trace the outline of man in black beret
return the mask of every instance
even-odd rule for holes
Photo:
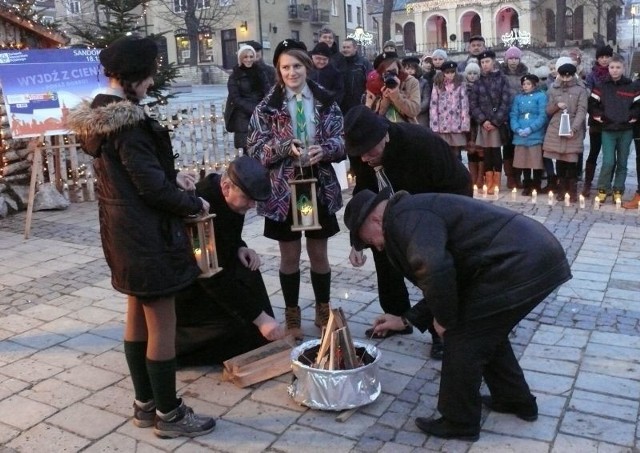
[[[396,191],[403,190],[414,193],[438,192],[472,196],[472,187],[469,173],[463,163],[454,157],[448,144],[436,134],[421,125],[408,123],[393,123],[364,106],[358,106],[351,109],[345,117],[345,143],[348,156],[359,159],[376,170],[370,180],[366,179],[370,173],[364,171],[357,179],[353,194],[365,189],[377,191],[384,182]],[[376,269],[380,304],[385,313],[400,315],[410,308],[409,296],[402,273],[392,267],[384,253],[372,249]],[[357,243],[353,243],[350,258],[351,263],[358,267],[363,265],[366,259]],[[432,358],[441,358],[442,344],[435,330],[431,330],[433,341],[431,353]],[[413,329],[406,329],[403,333],[411,333]],[[386,334],[395,334],[394,330]]]
[[[205,365],[222,362],[234,356],[251,350],[284,336],[284,329],[275,319],[268,295],[259,269],[260,259],[256,252],[248,247],[241,237],[246,212],[255,206],[256,201],[265,201],[271,193],[270,182],[266,169],[256,160],[246,155],[233,160],[224,174],[211,173],[195,185],[197,194],[209,202],[211,212],[215,213],[215,238],[218,263],[222,270],[210,278],[200,279],[177,295],[176,302],[177,328],[176,340],[177,360],[181,366]]]
[[[255,62],[265,75],[270,89],[275,84],[276,76],[275,72],[275,68],[266,64],[263,58],[263,52],[262,54],[263,46],[259,42],[252,40],[243,43],[250,46],[255,50]]]
[[[386,254],[393,265],[422,291],[424,299],[398,315],[383,314],[374,321],[374,331],[379,333],[401,330],[413,325],[423,332],[431,326],[444,338],[444,350],[437,409],[443,417],[435,419],[417,418],[415,422],[419,429],[432,436],[472,441],[479,439],[482,403],[497,412],[510,413],[530,423],[538,418],[538,407],[510,344],[509,334],[518,323],[560,285],[572,277],[563,247],[549,230],[539,222],[516,212],[467,197],[442,193],[412,194],[402,191],[391,196],[388,190],[378,194],[365,190],[355,195],[345,208],[344,221],[357,242],[369,245]],[[481,397],[480,389],[483,378],[491,394]]]

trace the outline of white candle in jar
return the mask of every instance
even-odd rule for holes
[[[586,205],[585,197],[581,194],[579,196],[579,207],[582,209],[584,209]]]
[[[473,186],[473,197],[476,197],[478,194],[478,187],[475,183]]]
[[[484,198],[486,198],[488,193],[488,188],[486,184],[484,184],[482,189],[483,193],[484,194],[482,194]]]
[[[554,203],[554,195],[552,191],[550,190],[548,193],[548,205],[552,206]]]
[[[533,189],[531,193],[531,201],[533,204],[537,203],[537,193],[536,189]]]
[[[593,205],[594,210],[599,210],[600,208],[600,201],[598,197],[597,196],[594,200],[594,207]]]
[[[570,195],[569,193],[565,193],[564,200],[564,205],[566,206],[570,206]]]
[[[615,200],[616,210],[619,210],[621,207],[621,197],[616,197]]]
[[[512,201],[516,201],[517,197],[517,190],[515,187],[512,189],[511,196]]]

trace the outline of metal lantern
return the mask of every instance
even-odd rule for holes
[[[218,266],[218,261],[216,247],[213,220],[216,214],[208,214],[208,215],[189,218],[185,220],[186,225],[193,252],[201,272],[198,278],[209,278],[223,269]]]
[[[317,230],[322,228],[318,219],[318,209],[316,189],[317,178],[311,178],[309,179],[293,179],[289,181],[291,196],[291,205],[293,221],[291,228],[292,231]]]

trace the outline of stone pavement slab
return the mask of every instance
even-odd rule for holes
[[[214,452],[412,452],[435,451],[458,452],[639,452],[640,377],[640,215],[606,204],[599,210],[547,205],[541,198],[536,205],[519,196],[514,203],[506,192],[491,202],[514,209],[541,222],[558,237],[567,252],[574,278],[540,304],[512,333],[512,343],[539,404],[540,419],[532,424],[508,415],[484,411],[480,441],[472,443],[431,438],[416,429],[413,418],[435,416],[441,365],[428,357],[431,336],[418,333],[374,341],[382,354],[379,374],[384,391],[377,401],[360,409],[344,423],[335,422],[335,413],[311,410],[293,402],[287,394],[290,374],[242,390],[222,380],[220,366],[183,369],[177,374],[179,392],[198,411],[217,417],[216,431],[197,439],[159,440],[150,429],[137,429],[131,422],[132,391],[121,343],[125,306],[124,297],[111,289],[109,272],[100,249],[96,203],[73,204],[65,212],[35,212],[30,240],[23,240],[24,213],[0,220],[0,445],[8,451],[31,452],[63,451]],[[357,270],[348,263],[349,239],[338,212],[342,231],[329,241],[333,302],[346,312],[355,340],[367,341],[363,332],[380,312],[372,258]],[[262,237],[263,221],[252,212],[247,219],[244,238],[261,255],[266,286],[278,317],[282,318],[283,302],[278,278],[279,254],[277,243]],[[306,338],[316,339],[320,332],[313,324],[313,299],[307,258],[303,252],[301,298]],[[409,286],[412,301],[421,298],[418,289]]]

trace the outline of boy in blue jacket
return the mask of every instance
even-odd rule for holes
[[[602,204],[612,192],[612,178],[613,180],[613,202],[623,197],[625,186],[625,181],[627,174],[627,162],[630,151],[630,145],[633,138],[633,126],[640,116],[640,85],[623,75],[625,69],[624,60],[620,55],[614,55],[609,64],[609,77],[602,83],[594,87],[589,99],[589,113],[597,123],[602,124],[602,164],[600,174],[597,182],[598,198]]]

